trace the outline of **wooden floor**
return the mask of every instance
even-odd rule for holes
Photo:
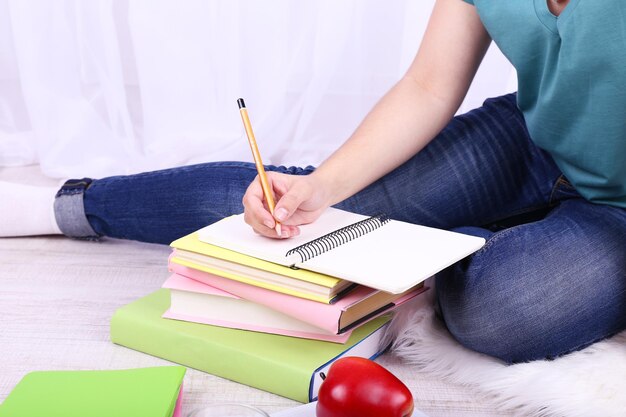
[[[167,276],[166,264],[169,248],[164,246],[108,239],[98,242],[84,242],[56,236],[29,238],[0,238],[0,401],[4,400],[18,381],[29,371],[42,370],[116,369],[169,364],[168,362],[112,344],[109,339],[109,321],[115,309],[159,288]],[[475,398],[470,390],[428,377],[403,364],[389,353],[378,360],[404,381],[412,389],[418,409],[433,417],[472,417],[509,416],[494,412],[488,400]],[[214,402],[244,402],[272,412],[299,405],[293,401],[201,372],[189,369],[184,382],[184,412]],[[56,183],[41,177],[36,168],[0,169],[0,180],[37,184]]]

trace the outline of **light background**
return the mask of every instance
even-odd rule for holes
[[[235,99],[245,98],[265,163],[292,165],[318,164],[348,137],[375,102],[400,78],[414,57],[435,0],[319,0],[312,2],[289,0],[109,0],[75,1],[0,0],[0,167],[39,163],[44,174],[51,177],[91,176],[99,177],[216,160],[251,160]],[[492,46],[460,111],[464,112],[479,105],[485,98],[515,90],[515,74],[505,58]]]

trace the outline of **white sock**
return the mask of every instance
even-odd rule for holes
[[[54,199],[59,187],[53,186],[36,186],[0,181],[0,237],[41,235],[62,234],[56,223],[54,213]]]

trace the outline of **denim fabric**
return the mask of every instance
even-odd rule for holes
[[[387,175],[336,207],[364,214],[385,213],[395,219],[483,236],[488,241],[480,251],[438,274],[436,284],[440,311],[450,331],[459,342],[472,349],[512,362],[557,356],[582,347],[626,328],[626,209],[589,203],[582,198],[563,176],[549,154],[534,145],[529,137],[523,117],[516,105],[515,94],[485,101],[483,107],[456,118],[421,152]],[[92,229],[100,235],[167,244],[179,237],[243,209],[241,199],[256,170],[253,164],[232,162],[202,164],[129,176],[111,177],[94,181],[84,194],[84,209]],[[304,175],[313,171],[312,167],[303,168],[267,166],[268,170]]]
[[[54,209],[56,223],[63,234],[77,238],[88,239],[96,239],[99,237],[88,222],[84,209],[83,199],[85,189],[90,185],[93,180],[86,178],[81,179],[71,179],[65,182],[55,196]]]

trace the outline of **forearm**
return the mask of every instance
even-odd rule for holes
[[[406,74],[380,101],[344,145],[322,164],[314,174],[320,186],[325,188],[329,204],[334,204],[350,196],[403,163],[429,143],[443,128],[453,116],[465,96],[476,71],[490,43],[490,38],[482,25],[474,7],[459,0],[438,0],[436,4],[418,54]]]
[[[428,91],[415,79],[407,76],[402,79],[381,99],[346,143],[313,173],[333,192],[329,197],[331,205],[343,200],[400,165],[422,149],[447,123],[454,114],[458,105],[435,95]]]

